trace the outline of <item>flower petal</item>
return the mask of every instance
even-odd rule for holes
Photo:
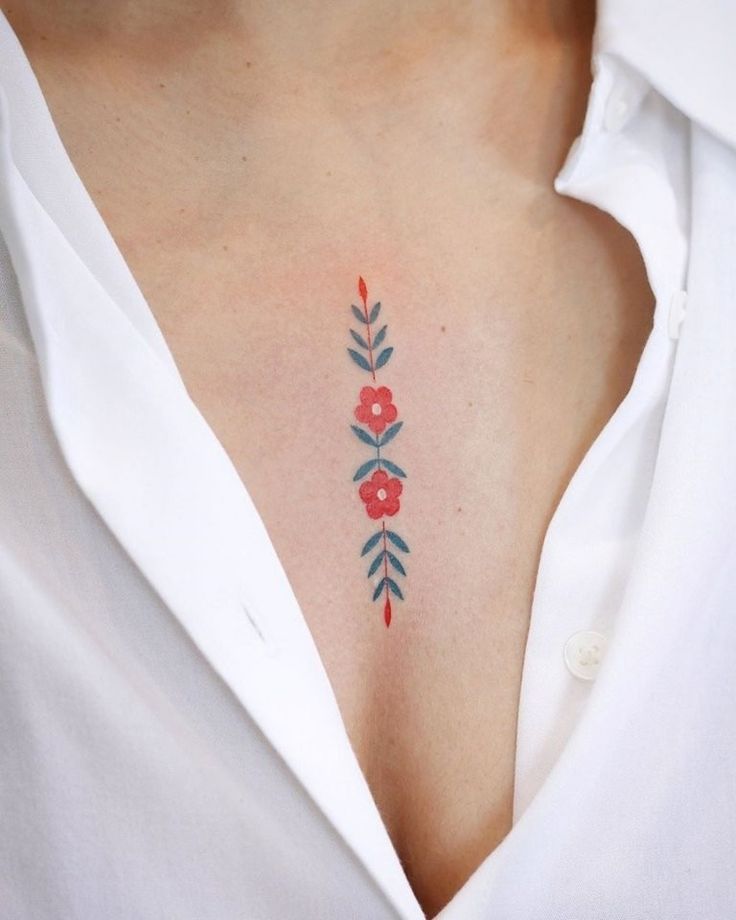
[[[373,500],[375,495],[376,489],[372,481],[366,479],[361,485],[358,490],[360,498],[365,502],[369,502]]]
[[[384,487],[387,493],[389,499],[397,498],[403,492],[403,485],[400,479],[396,478],[390,478]]]
[[[388,423],[392,423],[397,417],[398,413],[397,409],[395,405],[390,403],[384,407],[382,415],[383,419]]]
[[[382,503],[383,505],[383,513],[389,516],[393,516],[398,512],[400,507],[400,503],[398,498],[391,498]]]

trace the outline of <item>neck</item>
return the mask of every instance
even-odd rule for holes
[[[239,46],[250,58],[261,54],[273,62],[310,63],[312,69],[349,66],[384,55],[432,55],[449,43],[482,42],[490,53],[554,42],[568,44],[590,35],[595,15],[595,0],[386,0],[343,0],[339,3],[314,0],[219,0],[207,4],[199,0],[121,0],[117,2],[90,4],[87,0],[18,0],[11,6],[3,7],[12,26],[30,38],[60,39],[81,49],[94,47],[102,37],[108,47],[117,45],[128,53],[137,48],[179,49],[185,56],[192,48],[215,39]]]
[[[166,87],[166,112],[176,125],[192,123],[188,110],[217,113],[223,126],[248,124],[252,135],[258,115],[267,114],[266,131],[276,117],[292,125],[338,119],[344,131],[377,137],[402,125],[409,131],[440,132],[431,142],[491,146],[517,170],[548,186],[582,121],[590,75],[590,44],[595,18],[595,0],[341,0],[220,0],[210,3],[188,0],[125,0],[96,4],[74,0],[17,0],[5,13],[27,49],[35,50],[39,61],[56,56],[69,71],[86,73],[125,94],[128,87]],[[242,128],[238,128],[232,143],[242,145]],[[210,123],[201,128],[209,137]]]

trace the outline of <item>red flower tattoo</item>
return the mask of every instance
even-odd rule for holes
[[[357,491],[369,518],[375,520],[396,515],[399,511],[404,479],[408,476],[401,467],[382,452],[386,445],[392,442],[402,428],[404,421],[396,421],[399,412],[394,404],[392,391],[386,386],[364,386],[360,391],[359,404],[354,410],[354,416],[361,425],[350,425],[359,441],[371,448],[376,454],[361,464],[353,477],[354,482],[362,481]],[[408,554],[410,550],[406,541],[381,520],[381,528],[365,540],[360,557],[379,550],[368,567],[367,577],[374,580],[373,602],[384,594],[384,622],[388,628],[392,618],[391,595],[403,600],[403,594],[397,580],[398,576],[406,576],[406,570],[399,554]],[[375,329],[381,309],[381,302],[374,303],[369,310],[367,285],[362,277],[358,280],[358,292],[363,306],[351,305],[352,314],[361,331],[350,329],[353,342],[359,347],[346,349],[354,364],[370,374],[375,384],[377,372],[391,360],[394,349],[384,345],[388,327],[384,324],[380,329]]]
[[[355,409],[354,413],[357,420],[365,424],[376,434],[381,434],[389,424],[395,421],[398,414],[396,406],[392,402],[392,392],[387,386],[381,386],[376,389],[370,386],[364,386],[359,393],[360,404]]]
[[[378,519],[385,515],[392,516],[398,512],[400,507],[399,497],[403,489],[401,481],[397,478],[390,478],[384,470],[376,470],[370,479],[363,482],[359,489],[359,495],[365,504],[368,516],[373,519]]]

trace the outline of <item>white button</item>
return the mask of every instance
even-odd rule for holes
[[[629,89],[624,83],[617,83],[613,88],[606,103],[603,121],[604,126],[607,131],[616,132],[622,129],[633,112],[633,100]]]
[[[565,644],[563,655],[566,666],[574,676],[584,680],[592,680],[596,677],[607,643],[607,638],[601,633],[594,631],[579,631],[570,636]]]
[[[670,308],[668,318],[668,332],[670,337],[674,340],[678,339],[680,333],[680,329],[685,317],[687,302],[687,292],[684,290],[678,290],[671,296]]]

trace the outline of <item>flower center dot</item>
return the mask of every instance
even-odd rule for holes
[[[381,415],[382,409],[380,404],[376,402],[376,403],[372,404],[371,410],[373,415],[377,416]]]
[[[377,491],[377,493],[376,494],[379,500],[384,501],[386,498],[387,494],[385,489],[381,488]]]

